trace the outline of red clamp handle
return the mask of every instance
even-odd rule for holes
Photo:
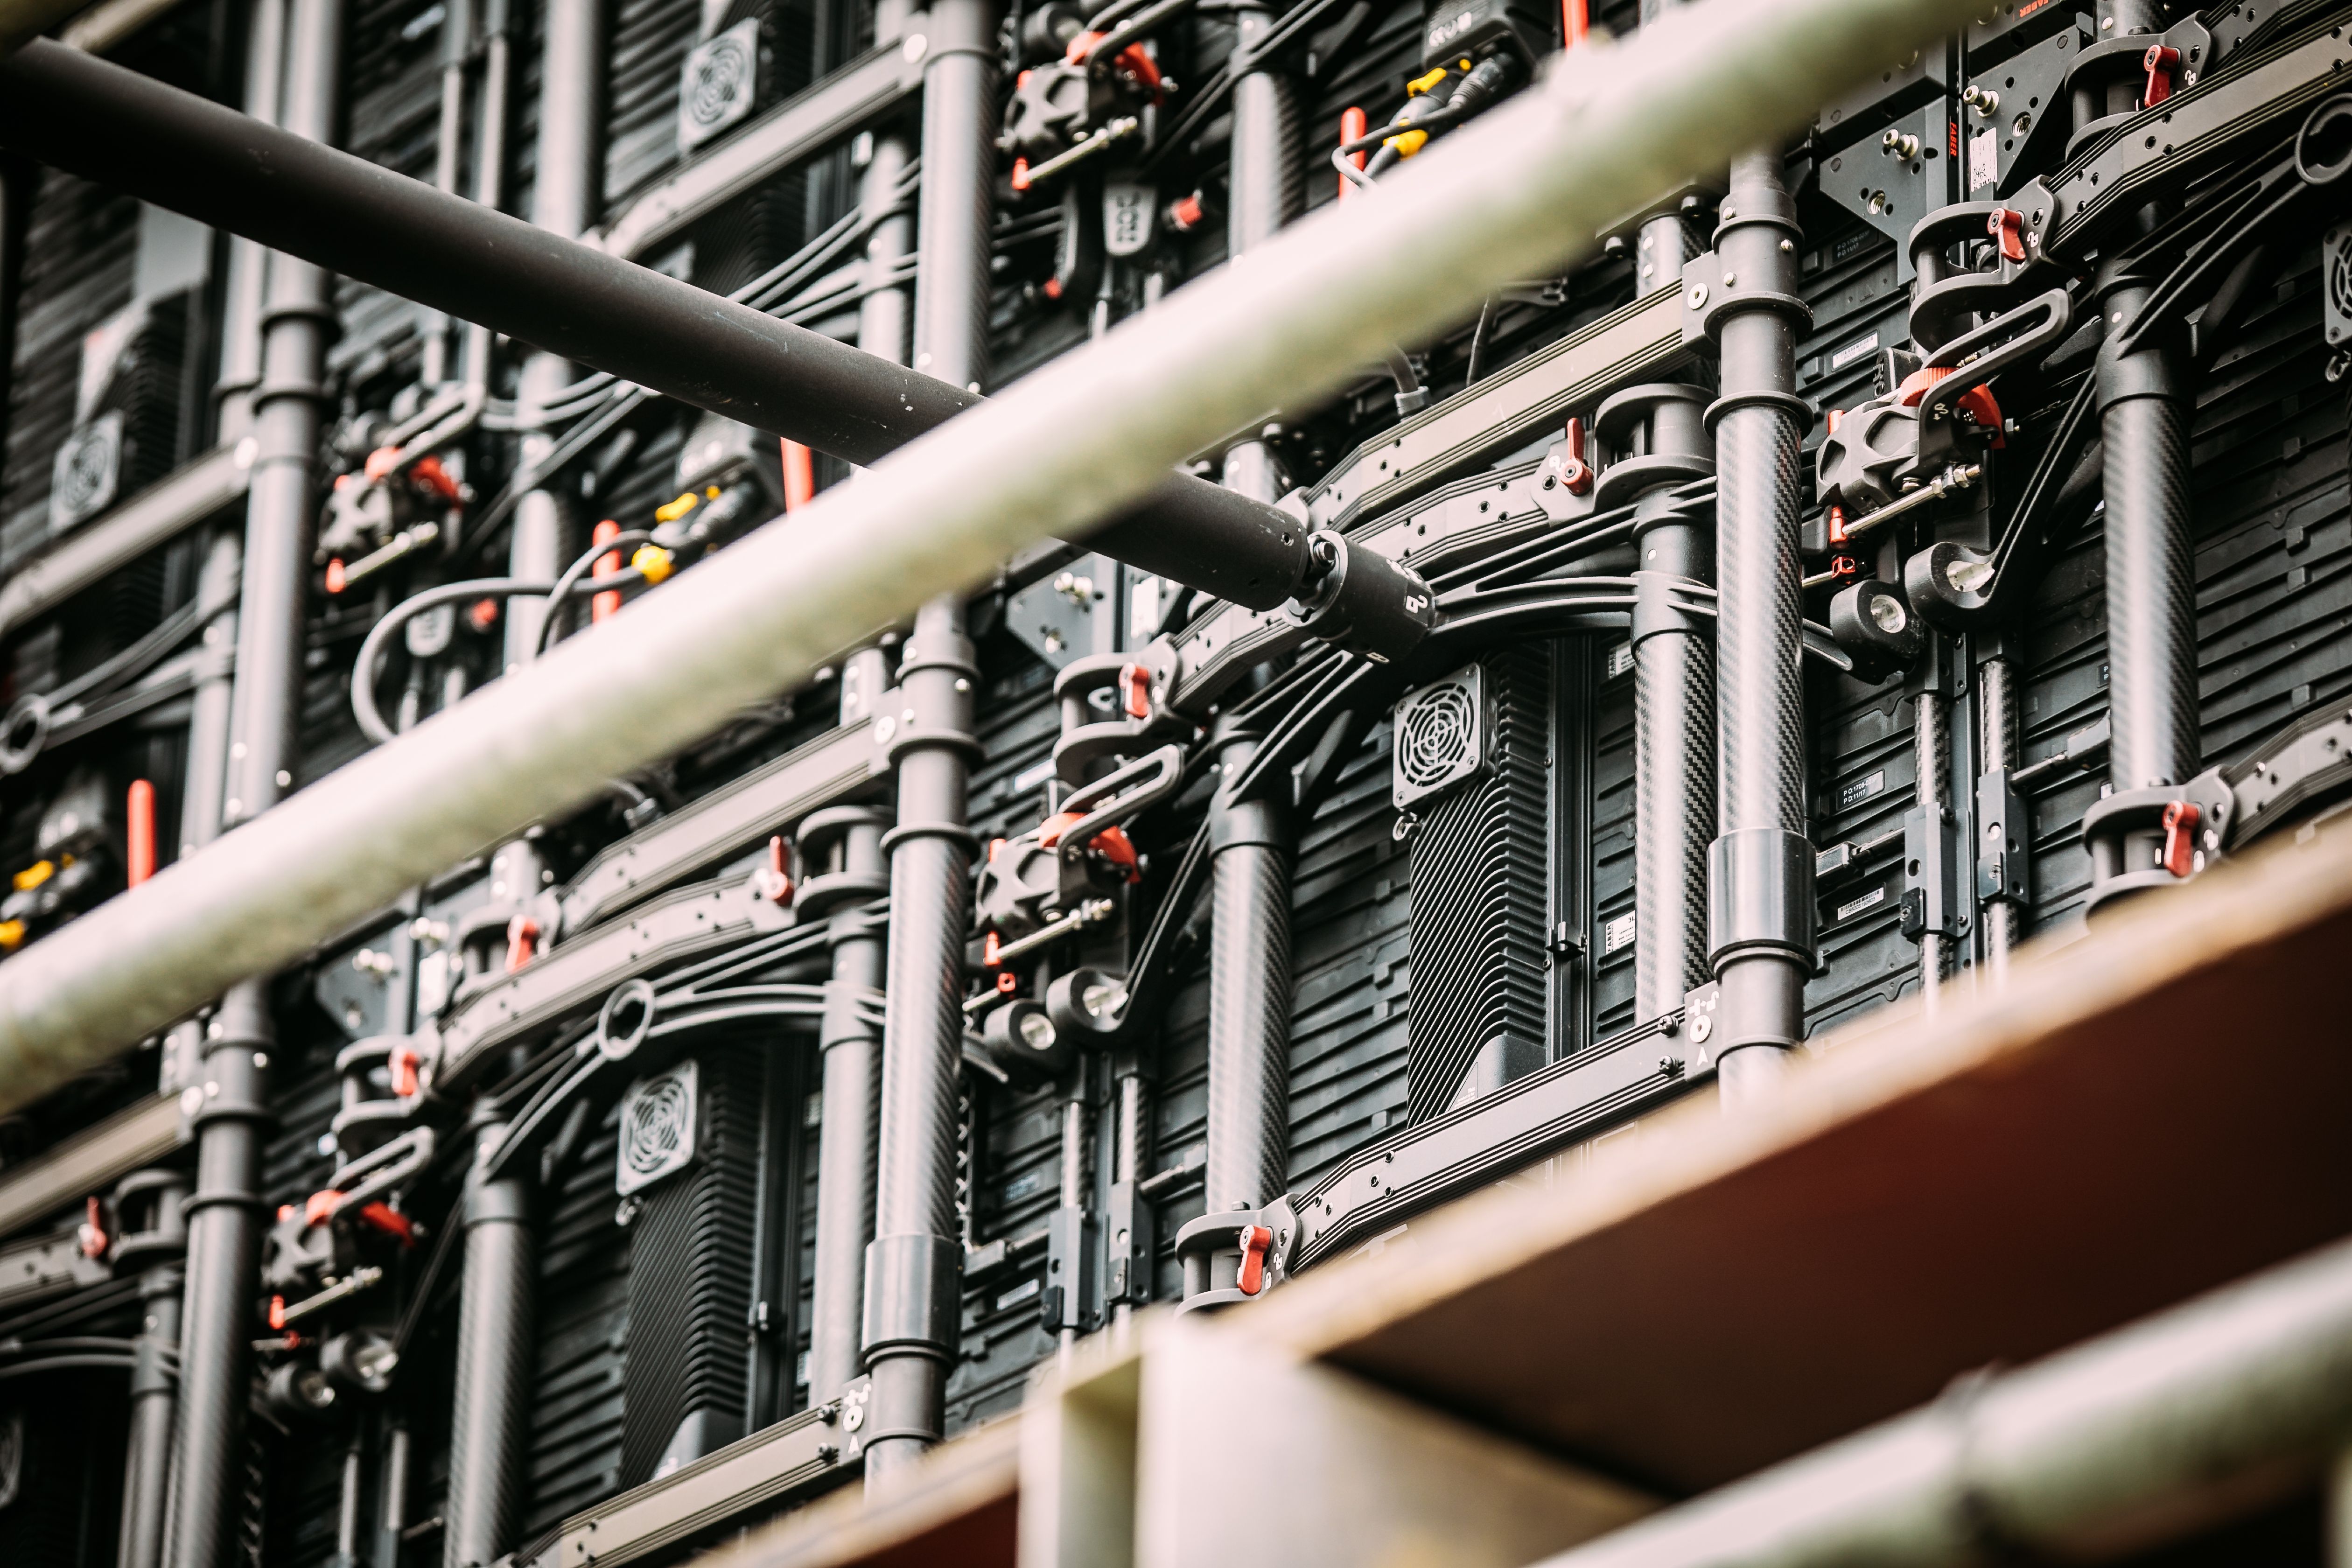
[[[2165,837],[2162,853],[2162,864],[2175,878],[2187,878],[2193,871],[2196,834],[2201,814],[2198,805],[2190,802],[2181,801],[2169,804],[2164,809],[2162,822]]]
[[[104,1228],[104,1214],[101,1200],[95,1194],[87,1198],[86,1221],[79,1228],[79,1249],[85,1258],[95,1260],[104,1258],[110,1245],[110,1239]]]
[[[1988,216],[1988,234],[1997,241],[2000,254],[2005,260],[2022,263],[2027,258],[2022,235],[2023,216],[2016,210],[2003,207]]]
[[[1236,1282],[1237,1288],[1244,1296],[1256,1296],[1264,1289],[1265,1258],[1273,1240],[1273,1232],[1265,1226],[1250,1226],[1243,1228],[1240,1234],[1242,1250]]]
[[[303,1218],[306,1226],[316,1226],[332,1219],[341,1205],[344,1194],[330,1187],[312,1194],[304,1201]]]
[[[419,1054],[413,1045],[403,1043],[393,1047],[388,1061],[391,1089],[399,1098],[411,1098],[418,1093],[420,1086]]]
[[[2146,51],[2142,61],[2146,75],[2143,100],[2144,107],[2153,107],[2166,101],[2172,96],[2174,77],[2180,59],[2179,49],[2159,44],[2152,46]]]
[[[1139,662],[1130,662],[1122,667],[1119,676],[1119,686],[1124,711],[1132,719],[1148,719],[1151,712],[1151,672],[1149,667]]]
[[[1581,418],[1571,416],[1566,421],[1564,433],[1566,450],[1560,471],[1560,484],[1570,495],[1582,496],[1590,492],[1593,483],[1594,474],[1586,458],[1585,429]]]
[[[757,889],[761,896],[778,906],[789,906],[793,897],[794,888],[789,870],[789,845],[781,835],[772,836],[769,847],[768,864],[758,876]]]
[[[532,960],[541,929],[537,921],[527,915],[518,914],[509,921],[508,931],[509,945],[506,964],[508,973],[518,972]]]

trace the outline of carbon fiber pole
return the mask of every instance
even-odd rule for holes
[[[182,1204],[187,1191],[184,1173],[164,1170],[141,1173],[125,1184],[117,1207],[120,1215],[132,1185],[147,1185],[146,1201],[152,1205],[151,1232],[163,1242],[160,1259],[138,1272],[142,1317],[130,1387],[131,1406],[119,1555],[120,1568],[160,1568],[165,1550],[179,1378],[165,1360],[179,1350],[184,1287],[183,1255],[173,1246],[185,1247]]]
[[[1672,1014],[1707,976],[1706,859],[1715,827],[1714,658],[1702,621],[1675,606],[1676,584],[1705,584],[1713,574],[1711,543],[1699,518],[1674,502],[1671,491],[1683,481],[1713,471],[1713,444],[1701,416],[1706,395],[1701,388],[1669,384],[1631,388],[1604,403],[1595,424],[1611,433],[1614,476],[1653,470],[1655,480],[1638,480],[1622,493],[1638,497],[1633,525],[1637,549],[1632,634],[1635,682],[1635,1007],[1637,1022]],[[1644,251],[1681,270],[1680,220],[1670,217],[1643,225]]]
[[[881,1046],[861,1008],[862,1000],[884,989],[885,954],[882,928],[866,900],[845,903],[829,916],[832,969],[819,1044],[823,1068],[808,1378],[811,1405],[833,1399],[864,1370],[861,1339],[866,1247],[874,1236],[877,1118]],[[824,866],[809,866],[810,874],[887,881],[888,868],[882,847],[883,816],[848,807],[856,819],[825,831]],[[853,654],[844,668],[841,711],[844,723],[868,716],[887,683],[887,664],[880,648]],[[811,849],[814,819],[801,827],[804,860]]]
[[[954,1207],[969,876],[975,844],[968,824],[967,768],[978,748],[971,734],[976,670],[960,603],[938,598],[921,609],[900,670],[901,710],[878,722],[894,727],[898,823],[882,840],[890,858],[891,898],[875,1237],[867,1249],[863,1346],[872,1380],[865,1472],[870,1490],[916,1459],[942,1435],[944,1375],[956,1347],[961,1245]]]
[[[189,1204],[173,1563],[176,1568],[215,1568],[226,1561],[232,1537],[229,1507],[244,1484],[244,1434],[257,1284],[262,1129],[268,1121],[266,1071],[276,1034],[266,979],[253,978],[231,987],[207,1028],[203,1065],[184,1100],[197,1136],[198,1180]],[[259,384],[252,393],[255,451],[247,502],[222,826],[261,815],[291,786],[295,714],[306,658],[303,614],[320,426],[325,335],[331,319],[331,279],[314,264],[280,254],[270,258]],[[337,124],[343,47],[342,0],[294,0],[288,10],[282,127],[296,137],[324,144]]]
[[[956,1348],[962,1246],[954,1208],[969,874],[976,845],[968,825],[968,768],[978,749],[971,734],[977,670],[960,598],[941,596],[920,608],[900,667],[901,712],[877,721],[898,730],[890,745],[897,779],[898,824],[882,842],[890,858],[891,899],[875,1239],[867,1248],[862,1342],[872,1381],[865,1466],[868,1489],[883,1489],[942,1436],[945,1375]],[[915,369],[976,394],[985,376],[994,168],[992,133],[995,9],[989,0],[944,0],[929,14],[917,254]]]
[[[217,432],[222,444],[233,443],[249,433],[253,418],[252,394],[261,380],[262,319],[268,279],[268,251],[252,238],[236,235],[230,239],[221,329],[221,371],[213,394],[218,403]],[[261,124],[278,124],[284,62],[287,0],[253,0],[246,20],[247,58],[245,74],[244,111]]]
[[[528,1184],[520,1178],[484,1181],[479,1162],[504,1134],[505,1127],[492,1122],[478,1130],[476,1166],[467,1178],[465,1250],[449,1454],[449,1484],[444,1508],[444,1568],[473,1568],[494,1562],[507,1548],[520,1518],[528,1415],[537,1262]]]
[[[1949,714],[1943,693],[1933,685],[1916,696],[1914,713],[1915,806],[1925,817],[1931,836],[1940,832],[1950,816],[1948,799],[1949,782]],[[1937,1012],[1947,961],[1947,938],[1941,930],[1923,929],[1920,934],[1919,970],[1923,1011],[1929,1016]]]
[[[1208,1027],[1208,1090],[1204,1209],[1209,1214],[1257,1208],[1286,1190],[1288,1054],[1292,997],[1289,867],[1296,837],[1286,812],[1270,801],[1234,802],[1222,788],[1212,808],[1213,897]],[[1217,739],[1219,765],[1225,779],[1238,775],[1255,751],[1257,736],[1230,728]]]
[[[1810,314],[1799,295],[1798,227],[1776,146],[1735,159],[1715,238],[1720,275],[1694,284],[1721,352],[1721,397],[1710,411],[1717,446],[1718,693],[1717,697],[1719,836],[1710,847],[1710,961],[1721,990],[1715,1028],[1723,1098],[1728,1105],[1766,1090],[1803,1034],[1804,987],[1813,963],[1812,848],[1805,835],[1798,500],[1800,441],[1811,410],[1794,393],[1794,348]]]
[[[2198,771],[2200,752],[2196,698],[2194,574],[2189,535],[2189,454],[2183,386],[2168,348],[2151,347],[2120,357],[2103,352],[2098,365],[2105,494],[2105,536],[2109,670],[2110,782],[2117,792],[2185,782]],[[2138,279],[2105,294],[2109,330],[2136,312],[2150,290]]]
[[[2011,660],[2004,655],[1986,658],[1977,668],[1983,769],[1989,773],[2006,773],[2015,765],[2018,739]],[[1979,905],[1988,979],[1996,986],[2006,979],[2010,953],[2021,939],[2020,910],[2008,898],[1983,899]],[[2004,822],[1991,825],[2021,845],[2027,824]]]

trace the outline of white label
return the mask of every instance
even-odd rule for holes
[[[996,1297],[993,1305],[996,1310],[1004,1310],[1036,1298],[1040,1294],[1042,1283],[1039,1279],[1033,1278]]]
[[[424,956],[417,965],[417,1008],[421,1016],[436,1016],[446,1004],[449,994],[449,956],[446,951],[437,950]]]
[[[1828,362],[1828,368],[1832,371],[1839,370],[1873,353],[1879,347],[1879,336],[1874,332],[1834,352]]]
[[[1988,126],[1976,132],[1969,139],[1969,182],[1971,191],[1997,184],[1999,171],[1996,138],[1997,132],[1993,127]]]
[[[1834,920],[1843,921],[1885,901],[1888,890],[1884,885],[1839,907],[1834,910]]]
[[[1053,775],[1055,764],[1050,757],[1017,774],[1013,781],[1012,787],[1015,792],[1024,792],[1039,786]]]
[[[1629,912],[1605,922],[1603,930],[1603,950],[1604,955],[1632,945],[1637,935],[1637,915],[1633,912]]]
[[[1613,679],[1629,673],[1633,668],[1634,658],[1631,641],[1612,646],[1607,654],[1606,678]]]
[[[1885,786],[1885,775],[1883,769],[1843,787],[1838,794],[1838,809],[1847,809],[1883,792]]]

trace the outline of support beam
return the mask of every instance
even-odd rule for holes
[[[76,51],[38,42],[0,66],[0,145],[576,362],[857,464],[869,464],[979,401],[971,380],[921,374],[582,244]],[[1171,475],[1096,530],[1092,543],[1134,566],[1262,610],[1282,605],[1312,572],[1304,532],[1287,515],[1187,476]],[[959,333],[985,332],[984,307],[967,311]],[[931,19],[933,58],[947,47],[943,12]],[[985,247],[953,263],[985,277]],[[949,51],[944,61],[982,59],[970,51]]]
[[[1970,14],[1958,0],[1706,0],[1621,48],[1568,61],[1543,82],[1432,148],[1367,195],[1297,225],[1252,258],[1180,291],[795,514],[729,547],[725,571],[692,571],[277,809],[0,964],[0,1110],[16,1108],[200,1005],[238,978],[285,963],[453,863],[602,791],[604,781],[707,735],[745,704],[772,698],[935,595],[984,581],[1016,551],[1072,530],[1164,483],[1169,466],[1277,402],[1310,400],[1339,388],[1390,343],[1464,318],[1494,286],[1591,252],[1598,230],[1671,181],[1715,167],[1738,148],[1808,119],[1823,91],[1877,69],[1886,52],[1936,37]]]

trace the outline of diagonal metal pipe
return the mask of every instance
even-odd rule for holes
[[[601,624],[0,965],[0,1110],[14,1109],[194,1008],[240,978],[283,965],[401,892],[524,826],[593,796],[612,776],[671,752],[808,675],[932,596],[986,580],[1010,554],[1058,532],[1076,532],[1163,483],[1170,465],[1274,405],[1328,395],[1399,338],[1412,340],[1468,316],[1494,287],[1587,253],[1617,216],[1811,116],[1819,100],[1971,16],[1963,0],[1706,0],[1617,49],[1586,48],[1536,87],[1430,150],[1364,197],[1324,212],[1061,360],[727,552],[725,571],[692,571]]]
[[[940,380],[710,294],[679,280],[71,49],[41,41],[0,64],[0,145],[352,279],[500,332],[543,352],[537,363],[569,359],[856,464],[869,464],[980,401],[968,378]],[[1097,534],[1094,543],[1129,563],[1257,609],[1281,605],[1310,571],[1304,532],[1286,513],[1193,478],[1171,474]]]

